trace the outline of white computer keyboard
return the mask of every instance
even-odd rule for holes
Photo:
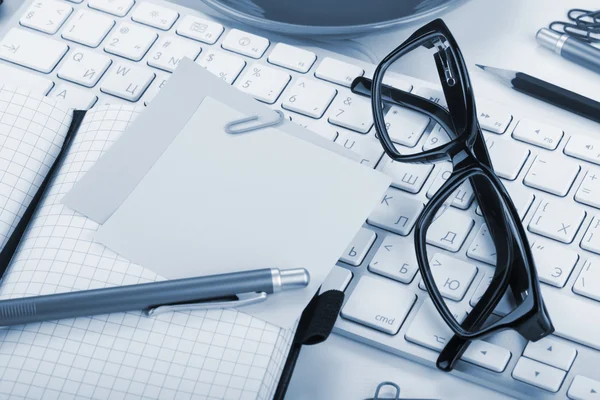
[[[0,27],[0,81],[26,85],[41,93],[70,102],[74,107],[87,108],[99,103],[131,102],[148,105],[183,57],[189,57],[225,81],[286,114],[292,120],[359,154],[362,163],[392,176],[393,184],[323,285],[345,291],[347,299],[334,331],[359,341],[433,367],[438,352],[452,334],[435,311],[422,286],[414,256],[412,230],[416,218],[427,201],[448,176],[451,164],[419,165],[392,163],[375,138],[369,101],[351,93],[348,88],[354,77],[372,74],[373,66],[316,48],[289,46],[270,34],[250,33],[196,11],[162,1],[120,0],[28,0],[9,25]],[[506,331],[472,344],[453,374],[515,397],[600,399],[600,257],[600,149],[600,138],[570,131],[568,126],[548,126],[531,115],[519,115],[517,106],[502,106],[481,99],[477,92],[480,119],[495,168],[513,198],[529,234],[546,303],[557,330],[555,335],[529,345],[515,332]],[[489,250],[489,237],[470,188],[465,185],[458,190],[452,205],[428,235],[429,253],[448,266],[449,295],[456,310],[468,311],[484,291],[492,275],[494,258]],[[448,137],[424,116],[399,109],[392,138],[407,149],[432,148]],[[428,84],[405,76],[386,83],[440,102],[441,94]],[[505,299],[496,311],[499,315],[511,308]]]

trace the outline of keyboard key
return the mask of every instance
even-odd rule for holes
[[[531,206],[536,196],[528,189],[520,184],[514,184],[506,187],[509,194],[513,203],[517,209],[518,213],[522,221]],[[477,214],[482,215],[480,211]]]
[[[369,134],[370,135],[364,135],[342,129],[334,129],[333,132],[337,132],[335,142],[356,153],[361,157],[360,163],[374,169],[382,156],[384,151],[378,139]],[[319,131],[323,131],[322,127]]]
[[[135,0],[88,0],[88,7],[99,10],[116,16],[123,17],[128,13],[135,3]]]
[[[393,335],[397,334],[400,328],[407,316],[416,300],[416,295],[406,288],[392,281],[363,276],[354,289],[341,311],[342,317],[367,326],[388,334]]]
[[[542,284],[541,289],[544,301],[554,326],[556,330],[554,334],[563,338],[600,350],[600,325],[594,322],[600,320],[600,308],[598,303],[582,297],[570,295],[567,293],[562,293],[555,289]],[[594,264],[598,264],[598,260],[594,260]]]
[[[540,239],[536,239],[531,243],[532,253],[540,281],[559,288],[564,287],[573,269],[579,258],[578,254],[574,251],[546,240]]]
[[[467,215],[452,208],[448,208],[428,227],[426,235],[427,243],[452,252],[457,252],[461,247],[472,228],[475,222]]]
[[[332,87],[319,82],[301,77],[293,84],[283,100],[282,105],[283,108],[314,118],[321,118],[337,93],[337,90]]]
[[[527,174],[524,180],[525,185],[537,189],[559,196],[566,196],[579,172],[580,166],[577,164],[565,162],[564,158],[543,154],[539,154],[534,161]]]
[[[528,149],[515,143],[489,135],[485,137],[488,151],[492,160],[493,167],[496,174],[502,178],[509,180],[515,180],[520,172],[530,153]],[[506,156],[510,154],[510,158]]]
[[[176,31],[180,35],[209,44],[215,44],[224,31],[224,27],[218,23],[188,15],[183,18],[179,24]]]
[[[95,48],[101,43],[116,23],[113,19],[105,15],[86,9],[79,9],[66,25],[62,32],[62,38],[87,46]]]
[[[499,346],[480,340],[472,341],[462,356],[462,360],[463,360],[490,370],[499,373],[504,371],[511,357],[511,352],[508,350]]]
[[[437,287],[442,296],[451,300],[457,301],[461,301],[476,275],[478,270],[476,266],[474,265],[440,253],[436,253],[429,262],[430,269],[433,275]],[[422,280],[418,286],[423,290],[427,290]]]
[[[330,111],[328,119],[329,123],[362,133],[368,133],[373,124],[373,120],[371,108],[369,100],[358,95],[344,93],[340,93],[337,97]]]
[[[413,228],[417,218],[423,209],[423,205],[422,201],[416,199],[408,196],[400,191],[392,188],[388,188],[381,201],[376,207],[366,221],[370,224],[406,237]]]
[[[450,142],[450,138],[440,125],[436,125],[428,136],[423,148],[424,151],[430,150],[436,148],[438,148],[447,143]]]
[[[383,83],[396,89],[401,90],[407,92],[411,92],[412,88],[413,90],[413,85],[389,73],[386,73],[383,78]]]
[[[100,53],[91,51],[81,48],[74,48],[72,52],[68,55],[57,72],[59,78],[73,82],[86,87],[94,87],[111,64],[110,58]]]
[[[572,347],[547,337],[546,337],[534,342],[529,342],[524,351],[523,356],[549,365],[566,371],[570,369],[577,354],[577,351]]]
[[[338,136],[337,130],[326,124],[321,124],[320,121],[313,118],[310,118],[294,112],[284,112],[285,117],[289,119],[292,122],[306,129],[311,130],[320,135],[331,141],[335,141]],[[350,132],[345,133],[349,133],[349,137],[355,137],[360,135]],[[370,137],[370,141],[374,141],[374,138]],[[364,137],[363,134],[359,136]]]
[[[582,135],[572,135],[565,146],[564,153],[572,157],[573,157],[596,164],[600,165],[600,140]]]
[[[146,2],[143,2],[138,4],[131,17],[133,21],[148,25],[163,30],[169,30],[173,25],[179,16],[179,14],[175,11],[170,9]]]
[[[107,40],[104,49],[107,52],[113,54],[135,61],[141,60],[159,36],[151,29],[125,22],[120,24],[119,26]]]
[[[414,251],[407,251],[410,247],[414,245],[412,238],[405,238],[395,235],[387,235],[371,261],[368,268],[372,272],[387,277],[406,284],[412,281],[418,270],[418,265]]]
[[[334,266],[329,273],[321,285],[319,293],[324,293],[330,290],[338,290],[344,292],[352,279],[353,275],[350,271],[345,268],[338,266]]]
[[[100,86],[101,91],[123,99],[136,102],[148,87],[156,75],[146,68],[123,62],[116,62],[107,73]]]
[[[596,400],[600,399],[600,382],[595,380],[590,379],[581,375],[576,375],[572,382],[567,394],[570,399],[575,400]]]
[[[33,32],[17,28],[13,28],[0,40],[0,58],[13,63],[45,73],[51,72],[68,50],[68,45]]]
[[[98,99],[98,97],[88,90],[80,89],[60,82],[48,96],[57,100],[64,101],[71,107],[79,109],[89,109],[95,104]]]
[[[477,107],[478,111],[478,119],[482,129],[499,134],[503,134],[512,120],[512,115],[502,108],[503,107],[494,103],[486,101],[478,101]]]
[[[316,60],[316,55],[309,51],[282,43],[278,43],[268,57],[268,61],[273,64],[299,72],[304,73],[308,72]]]
[[[443,162],[435,164],[435,177],[433,182],[427,191],[426,195],[429,199],[434,196],[451,175],[453,170],[452,163],[450,162]]]
[[[560,204],[560,202],[543,200],[537,210],[528,226],[530,231],[555,240],[565,243],[571,243],[575,236],[586,215],[585,211],[573,204]]]
[[[389,175],[393,180],[392,185],[410,193],[418,193],[422,188],[425,182],[433,169],[433,165],[429,164],[423,164],[403,163],[394,161],[385,155],[379,164],[377,169]]]
[[[484,222],[479,229],[471,245],[467,251],[467,257],[484,262],[493,266],[496,266],[496,248],[490,235],[486,224]]]
[[[409,147],[414,147],[418,142],[424,133],[431,120],[424,114],[405,108],[396,106],[392,106],[385,115],[385,121],[390,138],[396,143]]]
[[[171,75],[159,72],[154,80],[152,84],[145,93],[144,98],[144,105],[147,106],[164,86]]]
[[[231,29],[221,44],[223,48],[255,59],[261,58],[264,53],[270,44],[269,40],[263,37],[255,35],[236,29]]]
[[[473,294],[469,302],[470,307],[474,307],[478,303],[485,293],[492,281],[494,273],[492,272],[486,272],[479,283],[477,288]],[[516,303],[512,295],[509,290],[501,299],[495,309],[494,309],[493,313],[497,315],[504,316],[511,312],[516,307]]]
[[[566,372],[561,370],[538,362],[522,356],[518,361],[512,374],[513,378],[551,392],[557,392],[559,389],[566,375]]]
[[[360,229],[340,258],[340,261],[355,266],[359,266],[366,256],[376,239],[376,233],[366,228],[360,228]]]
[[[580,246],[584,249],[595,253],[600,254],[600,219],[594,216],[581,242]]]
[[[16,86],[23,86],[29,88],[32,92],[32,94],[42,95],[46,95],[54,85],[53,81],[38,74],[27,72],[21,69],[2,64],[0,64],[0,84],[9,83]]]
[[[38,0],[32,3],[20,20],[21,25],[49,34],[55,34],[67,19],[74,9],[63,2],[52,0]]]
[[[474,198],[474,193],[470,183],[465,180],[455,191],[452,196],[453,196],[452,206],[463,210],[469,208]],[[448,162],[436,164],[436,173],[435,178],[426,195],[429,199],[437,192],[450,176],[452,172],[452,165]]]
[[[242,91],[251,95],[259,100],[269,104],[273,104],[281,94],[291,78],[289,74],[281,70],[263,65],[258,63],[254,63],[248,67],[236,83],[236,87]]]
[[[518,140],[535,145],[536,146],[551,150],[556,149],[563,135],[562,129],[535,121],[527,119],[521,119],[518,123],[513,132],[513,137]]]
[[[415,95],[419,96],[424,98],[445,108],[447,108],[447,103],[444,95],[442,91],[436,89],[432,89],[427,87],[418,87],[414,92]]]
[[[242,58],[220,51],[214,51],[212,49],[199,58],[196,62],[197,63],[208,71],[230,84],[234,82],[246,65],[246,63]]]
[[[579,202],[596,208],[600,208],[600,173],[596,170],[588,170],[586,174],[577,191],[575,195],[575,200]]]
[[[595,300],[600,301],[600,260],[596,258],[590,258],[585,261],[573,288],[573,292],[578,294]]]
[[[315,77],[338,84],[343,86],[350,87],[353,81],[356,77],[360,77],[364,75],[364,70],[357,66],[329,57],[325,57],[318,66],[315,72]]]
[[[441,351],[453,334],[451,330],[446,324],[429,298],[426,298],[415,317],[411,323],[405,335],[405,340],[436,351]],[[459,323],[463,321],[466,316],[466,312],[457,304],[448,304],[449,309],[453,313],[454,317]]]
[[[170,72],[173,72],[181,60],[185,57],[195,60],[198,55],[201,51],[201,47],[194,42],[170,35],[166,35],[161,37],[151,51],[147,60],[148,65]]]

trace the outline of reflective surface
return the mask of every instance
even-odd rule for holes
[[[280,30],[288,34],[330,34],[334,35],[358,33],[369,29],[388,28],[404,23],[412,22],[446,9],[451,5],[459,3],[465,0],[332,0],[202,0],[207,4],[230,17],[267,29]]]

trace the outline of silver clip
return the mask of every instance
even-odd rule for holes
[[[237,300],[207,302],[186,303],[184,304],[166,305],[160,306],[149,309],[146,312],[147,316],[154,316],[168,312],[200,310],[226,308],[236,308],[253,304],[265,301],[267,298],[267,292],[254,292],[237,295]]]
[[[234,128],[239,125],[243,125],[253,121],[257,121],[261,118],[258,115],[247,117],[234,121],[228,123],[225,127],[225,131],[229,134],[239,134],[253,131],[268,127],[275,126],[281,124],[285,118],[283,113],[279,110],[274,110],[277,114],[277,119],[270,121],[264,122],[260,122],[256,124],[250,124],[249,126]]]

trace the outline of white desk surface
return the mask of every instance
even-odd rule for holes
[[[598,0],[472,0],[455,10],[442,16],[455,36],[468,63],[476,95],[485,93],[484,97],[506,104],[518,104],[519,115],[531,115],[562,127],[566,130],[586,130],[600,133],[599,125],[520,94],[502,86],[475,67],[475,63],[526,72],[586,96],[600,100],[600,76],[569,62],[538,46],[535,41],[535,32],[555,19],[564,19],[568,8],[598,9]],[[385,380],[394,381],[402,387],[402,397],[453,399],[475,398],[502,399],[506,397],[435,370],[374,349],[337,335],[332,335],[325,344],[305,347],[302,352],[287,397],[292,400],[335,399],[363,399],[372,396],[378,383]],[[401,30],[358,38],[360,42],[367,45],[379,57],[383,57],[419,26],[411,26]],[[6,0],[0,8],[0,24],[5,23],[21,4],[23,0]],[[435,79],[424,74],[418,59],[404,66],[403,73],[424,79]],[[192,7],[201,0],[170,0],[176,3]]]

